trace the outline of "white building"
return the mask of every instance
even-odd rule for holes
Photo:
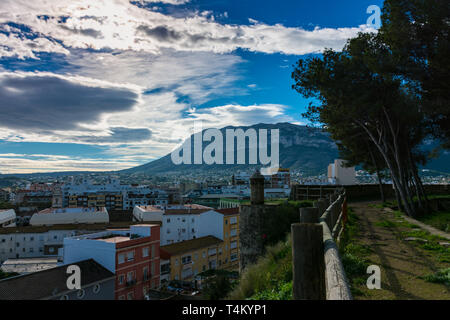
[[[60,250],[63,245],[63,240],[65,237],[69,237],[85,232],[76,230],[46,230],[44,231],[4,233],[0,234],[0,262],[10,259],[45,257],[60,257],[62,253]]]
[[[355,167],[344,167],[345,160],[337,159],[328,166],[328,179],[329,183],[333,184],[342,185],[353,185],[357,183],[356,178],[356,174]]]
[[[109,216],[106,208],[102,207],[90,207],[88,208],[48,208],[37,213],[33,214],[30,220],[30,225],[35,226],[51,225],[62,224],[74,224],[83,223],[87,224],[100,223],[109,223]]]
[[[93,184],[90,180],[86,179],[77,183],[69,183],[64,185],[61,189],[63,207],[67,207],[69,204],[69,195],[80,195],[92,193],[110,193],[114,194],[118,193],[122,193],[123,210],[128,210],[133,208],[137,205],[145,205],[168,204],[168,194],[163,190],[151,188],[147,186],[142,186],[125,184],[121,184],[119,180],[113,179],[107,183],[103,184]]]
[[[136,221],[147,222],[162,221],[160,239],[161,246],[192,239],[211,235],[223,240],[223,215],[209,207],[193,204],[187,204],[185,205],[151,206],[139,207],[135,207],[133,214]]]
[[[14,209],[5,209],[7,210],[0,209],[0,227],[15,227],[16,225],[16,214]]]

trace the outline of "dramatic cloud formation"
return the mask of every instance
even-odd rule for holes
[[[204,128],[284,122],[299,123],[293,116],[289,100],[286,104],[267,92],[276,89],[258,81],[259,73],[249,80],[248,71],[257,69],[248,56],[264,56],[275,53],[285,55],[276,62],[277,68],[289,68],[288,55],[300,55],[319,52],[326,47],[340,50],[348,39],[361,31],[373,31],[366,26],[338,28],[317,28],[309,30],[277,24],[269,24],[250,19],[236,23],[229,23],[227,12],[181,10],[190,0],[32,0],[0,0],[0,97],[2,114],[0,118],[0,141],[21,142],[70,143],[101,146],[107,154],[102,155],[106,160],[46,155],[0,155],[0,170],[11,172],[120,169],[133,166],[165,155],[192,133],[194,122],[201,122]],[[263,91],[261,100],[253,98]]]
[[[220,24],[214,20],[214,16],[198,13],[188,17],[178,18],[153,11],[149,8],[135,5],[126,0],[109,1],[105,0],[90,1],[86,0],[78,0],[63,2],[56,0],[3,0],[0,4],[0,23],[18,23],[30,29],[33,36],[43,36],[60,42],[67,48],[130,50],[159,54],[164,49],[173,49],[179,51],[207,51],[217,53],[228,53],[240,48],[256,52],[294,54],[299,55],[318,52],[326,47],[340,50],[347,39],[362,31],[371,31],[366,25],[353,28],[317,28],[311,31],[298,28],[286,27],[280,24],[269,25],[250,19],[251,24],[245,25]],[[14,53],[19,57],[33,57],[33,53],[26,54],[14,40],[3,45],[3,52]],[[36,49],[48,52],[62,53],[64,49],[57,46],[46,45]],[[186,1],[171,1],[163,1],[164,3],[181,4]],[[141,5],[151,1],[140,1]]]
[[[0,73],[0,101],[2,101],[2,115],[0,119],[0,126],[13,129],[28,130],[32,129],[45,130],[63,130],[80,129],[79,124],[94,124],[100,121],[103,114],[131,110],[138,100],[138,93],[125,88],[77,77],[65,77],[46,73],[42,74],[26,73]]]

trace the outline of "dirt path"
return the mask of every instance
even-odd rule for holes
[[[402,231],[408,230],[404,225],[405,220],[384,209],[371,207],[369,201],[349,204],[359,219],[359,233],[355,240],[359,244],[368,246],[372,252],[368,258],[372,264],[380,265],[381,273],[381,290],[369,290],[363,284],[359,287],[365,295],[357,299],[441,299],[450,300],[450,291],[444,284],[429,283],[419,277],[434,273],[440,269],[450,267],[450,263],[439,262],[435,255],[422,248],[419,243],[403,240],[401,236]],[[387,220],[393,222],[384,227],[379,223]]]

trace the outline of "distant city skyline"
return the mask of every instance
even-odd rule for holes
[[[5,0],[0,3],[0,98],[2,102],[0,122],[0,173],[22,173],[68,171],[103,171],[124,169],[142,164],[166,155],[189,136],[189,130],[195,120],[201,120],[206,127],[217,128],[264,123],[287,122],[304,125],[302,114],[309,102],[290,89],[292,66],[301,56],[320,53],[324,48],[341,49],[348,38],[355,36],[360,31],[369,31],[366,9],[372,5],[382,6],[383,1],[371,0],[338,2],[327,0],[314,1],[215,1],[183,0],[97,1],[77,0],[61,2],[56,0],[46,1]]]

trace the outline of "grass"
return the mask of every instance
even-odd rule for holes
[[[437,272],[434,274],[427,275],[421,278],[424,279],[426,281],[434,283],[440,283],[450,287],[450,268],[445,268],[447,269],[442,269]]]
[[[243,273],[238,284],[227,298],[237,300],[249,299],[254,300],[288,300],[292,299],[292,255],[291,238],[289,233],[285,241],[281,241],[274,245],[267,247],[266,254],[259,259],[257,263],[248,267]]]
[[[450,248],[439,244],[439,242],[446,242],[446,239],[435,235],[430,234],[428,231],[422,230],[413,230],[411,231],[406,231],[402,232],[402,238],[413,237],[426,240],[428,242],[419,241],[414,241],[416,245],[422,248],[435,255],[438,262],[450,263]]]
[[[358,226],[358,222],[359,218],[354,214],[352,209],[348,207],[348,220],[339,245],[339,250],[341,254],[341,257],[345,272],[348,279],[351,291],[353,296],[363,295],[364,293],[358,289],[358,286],[364,284],[366,281],[367,276],[366,271],[370,263],[367,257],[371,254],[372,250],[369,248],[355,243],[355,239],[359,233]]]
[[[434,227],[445,232],[449,232],[450,234],[450,211],[446,211],[442,212],[435,212],[418,217],[418,220],[424,223]]]

